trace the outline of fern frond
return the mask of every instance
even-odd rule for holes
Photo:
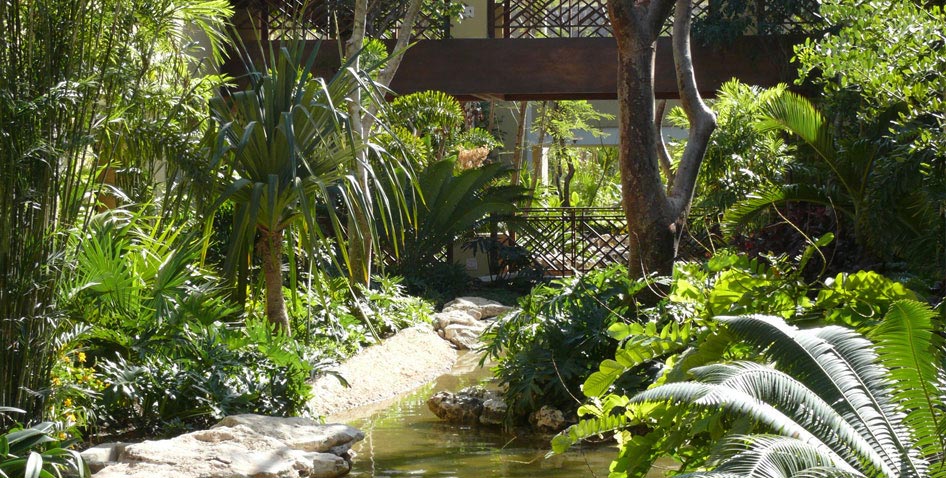
[[[570,426],[565,430],[556,435],[551,441],[552,449],[548,455],[564,453],[572,446],[586,439],[614,432],[623,428],[627,425],[628,421],[627,417],[623,414],[589,418],[580,420],[577,424]]]

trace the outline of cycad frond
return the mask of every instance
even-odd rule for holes
[[[763,118],[757,125],[759,129],[765,131],[775,129],[779,129],[790,132],[798,136],[809,145],[828,163],[834,163],[836,153],[833,136],[825,119],[807,99],[792,92],[784,91],[777,95],[773,96],[762,106]]]
[[[774,317],[754,316],[718,317],[726,324],[732,333],[758,349],[827,402],[852,426],[857,429],[880,455],[888,469],[900,472],[904,466],[908,475],[921,476],[926,465],[911,455],[910,438],[890,394],[883,367],[875,364],[876,357],[871,343],[855,332],[839,327],[826,327],[809,331],[799,330]]]
[[[848,463],[874,470],[883,470],[888,474],[892,474],[892,470],[885,468],[882,458],[854,427],[845,421],[843,417],[826,402],[800,382],[787,374],[771,367],[752,362],[736,362],[729,364],[715,364],[693,369],[692,373],[703,382],[722,385],[742,392],[777,408],[829,446]]]
[[[739,476],[757,478],[783,478],[794,477],[803,471],[815,469],[832,470],[852,476],[863,476],[848,464],[834,460],[830,454],[826,454],[820,449],[795,438],[783,436],[758,434],[754,435],[729,437],[720,448],[722,453],[726,454],[727,460],[714,471],[721,473],[731,473]]]
[[[942,363],[942,338],[934,333],[932,321],[936,316],[935,312],[921,302],[901,300],[891,305],[882,323],[872,331],[871,336],[877,344],[878,358],[890,372],[891,385],[897,401],[907,413],[905,420],[912,430],[917,446],[925,457],[937,458],[939,462],[931,470],[932,476],[940,476],[945,473],[941,459],[946,449],[946,438],[940,433],[944,418],[944,403],[939,390],[944,378],[941,370],[937,365]]]
[[[853,219],[855,211],[846,196],[840,194],[828,185],[822,185],[811,183],[805,184],[773,185],[766,186],[738,201],[725,211],[721,224],[724,231],[729,234],[757,221],[774,206],[779,206],[792,202],[803,202],[819,204],[832,208]]]

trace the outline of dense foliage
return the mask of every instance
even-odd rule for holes
[[[52,337],[70,326],[55,298],[64,269],[73,258],[66,256],[65,230],[83,223],[98,202],[146,201],[160,192],[167,200],[158,214],[169,215],[181,210],[175,198],[200,191],[191,186],[207,182],[206,171],[196,167],[206,123],[205,104],[219,78],[199,75],[201,56],[212,58],[218,55],[223,22],[232,14],[228,3],[215,0],[170,0],[154,2],[111,0],[72,2],[53,0],[19,0],[0,3],[0,27],[5,33],[0,55],[0,298],[0,388],[0,403],[27,410],[29,419],[40,419],[44,413],[44,394],[55,357]],[[213,51],[200,53],[192,36],[202,31],[210,38]]]
[[[578,277],[555,280],[550,284],[538,286],[519,300],[518,309],[498,319],[485,334],[487,356],[497,360],[495,374],[504,390],[504,397],[509,407],[510,419],[521,419],[544,404],[572,410],[578,405],[579,387],[584,378],[597,367],[600,358],[612,354],[616,345],[607,334],[608,327],[625,318],[635,316],[634,295],[647,287],[647,281],[630,281],[624,268],[616,266]]]

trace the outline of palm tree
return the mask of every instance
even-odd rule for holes
[[[360,136],[352,132],[345,109],[345,100],[355,89],[361,89],[367,101],[377,100],[377,91],[371,88],[370,79],[343,66],[337,75],[327,81],[311,74],[318,48],[306,54],[303,41],[290,41],[266,53],[267,71],[258,71],[247,54],[243,54],[250,88],[217,97],[212,103],[213,114],[220,127],[217,147],[214,152],[212,166],[222,166],[225,183],[218,197],[217,205],[229,200],[235,204],[232,234],[225,263],[225,276],[236,281],[238,298],[244,293],[250,257],[254,254],[260,258],[265,285],[266,313],[270,322],[288,334],[289,324],[282,289],[282,248],[288,230],[298,232],[307,250],[312,250],[327,237],[317,224],[315,210],[318,202],[335,204],[338,200],[347,211],[366,210],[367,191],[349,175],[349,167],[369,144],[360,143]],[[343,241],[342,229],[333,207],[327,207],[336,240]],[[348,234],[375,235],[373,223],[367,230],[357,227]],[[386,167],[397,168],[398,161],[378,161]],[[368,163],[369,177],[374,181],[374,172]],[[383,210],[391,211],[390,203],[385,203]],[[342,246],[343,261],[348,261]]]

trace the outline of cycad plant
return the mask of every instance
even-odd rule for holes
[[[678,363],[689,363],[691,380],[661,384],[634,396],[604,398],[611,412],[580,424],[556,440],[559,450],[576,439],[612,428],[618,428],[622,451],[612,470],[621,476],[643,476],[657,456],[671,455],[679,459],[688,476],[788,477],[792,476],[909,477],[944,476],[944,400],[939,385],[944,380],[942,340],[932,327],[936,314],[926,305],[912,300],[893,302],[882,322],[870,335],[870,340],[852,330],[836,326],[803,330],[786,324],[782,318],[750,315],[718,318],[731,343],[742,343],[743,357],[758,356],[760,361],[734,360],[714,362],[708,358],[722,356],[719,351],[696,351]],[[640,424],[650,431],[636,435],[625,429],[630,424]]]
[[[390,233],[384,236],[382,241],[395,261],[395,270],[406,274],[413,273],[433,263],[443,250],[465,234],[470,234],[494,213],[510,213],[516,210],[518,201],[527,196],[524,187],[499,184],[500,180],[511,171],[501,163],[492,163],[479,168],[464,170],[457,173],[454,160],[444,160],[430,165],[416,175],[417,195],[412,195],[410,190],[401,191],[403,195],[410,198],[407,206],[414,216],[409,223],[405,221],[390,228]]]
[[[810,101],[792,92],[778,90],[762,106],[763,117],[755,125],[762,132],[777,130],[789,133],[807,146],[812,155],[807,159],[800,154],[788,169],[785,184],[765,184],[726,211],[723,221],[724,228],[733,230],[757,219],[771,207],[791,202],[802,202],[821,205],[832,209],[852,225],[855,241],[878,259],[885,260],[895,259],[911,261],[913,257],[928,257],[942,250],[942,220],[939,208],[941,193],[925,187],[927,174],[921,167],[913,165],[916,154],[896,149],[890,135],[902,109],[898,106],[892,107],[871,124],[863,125],[857,138],[841,138],[834,135],[835,128]]]
[[[283,293],[283,248],[287,233],[297,233],[304,250],[312,251],[331,236],[340,244],[345,237],[334,207],[339,206],[345,211],[368,210],[368,191],[349,175],[350,165],[359,159],[358,151],[372,146],[360,141],[360,135],[353,134],[345,109],[345,99],[356,89],[362,89],[362,101],[381,101],[368,76],[344,67],[331,79],[316,78],[311,72],[318,48],[306,52],[304,41],[289,41],[265,52],[265,69],[257,69],[248,53],[243,55],[248,88],[219,96],[212,103],[214,117],[219,125],[218,144],[213,153],[212,167],[221,169],[224,182],[221,186],[217,205],[230,201],[234,204],[233,230],[225,264],[226,276],[236,280],[238,298],[244,295],[252,255],[259,258],[265,283],[266,313],[270,321],[288,333],[289,325]],[[395,177],[393,170],[401,163],[376,148],[374,156],[384,156],[385,160],[364,165],[373,184],[379,178],[372,166],[380,167],[388,177]],[[381,210],[388,214],[398,210],[398,197],[379,198]],[[375,223],[361,229],[357,224],[347,234],[376,235]],[[317,210],[331,219],[332,231],[320,230]],[[337,263],[346,264],[345,247],[338,247],[342,259]]]

